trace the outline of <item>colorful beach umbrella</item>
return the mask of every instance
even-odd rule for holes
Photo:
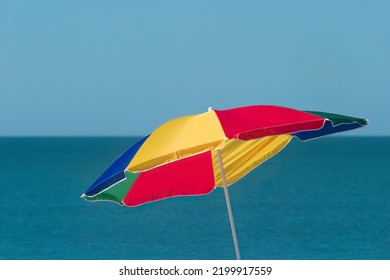
[[[223,110],[215,110],[211,108],[205,113],[186,116],[171,120],[163,124],[148,136],[142,139],[117,158],[91,186],[81,197],[89,201],[112,201],[124,206],[136,206],[155,201],[177,196],[204,195],[211,192],[217,187],[223,187],[225,194],[237,258],[240,256],[228,191],[227,187],[246,175],[253,169],[279,152],[288,144],[293,137],[305,141],[331,134],[358,128],[366,125],[368,120],[347,116],[322,112],[302,111],[284,107],[267,105],[256,105]]]

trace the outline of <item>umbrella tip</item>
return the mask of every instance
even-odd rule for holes
[[[214,109],[210,106],[209,108],[208,106],[208,111],[210,111]]]

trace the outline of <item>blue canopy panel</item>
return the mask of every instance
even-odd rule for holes
[[[116,159],[103,173],[87,190],[84,194],[88,196],[93,196],[101,192],[107,188],[120,181],[126,178],[125,174],[125,170],[128,165],[131,161],[139,149],[149,136],[146,136],[131,147]]]
[[[346,123],[342,123],[334,126],[331,120],[326,120],[323,127],[321,129],[317,130],[299,132],[291,135],[295,136],[301,140],[301,141],[305,141],[318,138],[327,135],[336,133],[350,130],[358,128],[364,126],[358,122]]]

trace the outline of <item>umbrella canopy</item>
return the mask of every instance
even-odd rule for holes
[[[168,121],[155,130],[152,134],[142,139],[118,157],[81,197],[89,201],[109,200],[127,206],[137,206],[142,204],[175,196],[202,195],[209,193],[217,186],[229,186],[244,176],[256,167],[282,150],[290,141],[294,137],[304,141],[340,132],[358,128],[367,124],[367,120],[359,118],[321,112],[301,111],[285,107],[264,105],[258,105],[222,110],[210,110],[201,114],[186,116]]]

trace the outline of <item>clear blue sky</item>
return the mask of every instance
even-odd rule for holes
[[[175,117],[204,112],[210,106],[219,109],[255,104],[273,104],[308,110],[317,110],[370,118],[370,126],[347,135],[390,135],[390,1],[212,1],[48,1],[0,0],[0,135],[146,135],[163,122]]]

